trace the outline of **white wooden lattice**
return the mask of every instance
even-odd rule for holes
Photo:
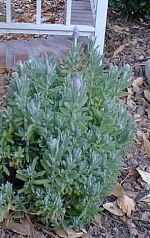
[[[96,35],[96,44],[99,48],[101,55],[103,52],[104,41],[106,22],[107,12],[108,0],[66,0],[66,15],[65,24],[49,24],[41,23],[41,4],[42,0],[36,0],[36,20],[35,24],[33,23],[22,23],[12,22],[11,17],[11,0],[6,0],[6,22],[0,22],[0,33],[11,33],[34,34],[39,34],[62,35],[72,35],[72,32],[75,25],[79,27],[80,36],[85,36]]]

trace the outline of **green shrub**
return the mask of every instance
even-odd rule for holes
[[[131,16],[131,14],[135,14],[134,15],[146,18],[150,17],[150,1],[148,0],[136,0],[132,1],[128,0],[110,0],[109,3],[110,6],[116,8],[118,8],[119,7],[123,16],[128,17],[126,16]]]
[[[131,70],[128,66],[120,69],[116,66],[110,66],[109,72],[103,72],[103,66],[100,65],[101,57],[94,48],[94,42],[90,41],[87,54],[84,53],[80,44],[73,44],[69,55],[65,57],[64,61],[59,63],[52,58],[47,57],[45,62],[41,59],[30,59],[24,64],[18,62],[16,75],[11,80],[7,102],[7,110],[0,115],[0,126],[1,130],[0,149],[0,172],[1,176],[0,199],[0,220],[2,221],[6,212],[17,212],[21,211],[28,214],[35,214],[42,223],[48,226],[62,226],[67,225],[78,229],[98,216],[100,210],[101,198],[109,195],[113,188],[113,184],[121,169],[121,162],[123,154],[123,148],[127,145],[131,138],[133,133],[133,120],[127,115],[126,106],[118,99],[126,94],[124,89],[130,84],[126,81],[133,75]]]

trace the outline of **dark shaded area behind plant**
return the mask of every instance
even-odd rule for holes
[[[110,0],[109,2],[109,6],[120,10],[122,16],[127,17],[131,17],[129,16],[134,15],[140,17],[146,18],[150,18],[150,1],[148,0],[133,0],[135,1],[127,0]]]

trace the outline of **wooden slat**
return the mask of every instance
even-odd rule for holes
[[[79,0],[77,1],[73,0],[72,3],[72,9],[71,24],[78,25],[84,25],[91,26],[95,25],[93,23],[92,13],[91,11],[90,0]]]
[[[73,1],[72,4],[72,9],[78,8],[76,9],[81,9],[81,8],[86,10],[86,8],[90,8],[90,6],[89,2],[85,2],[87,3],[81,1],[79,2],[80,1],[77,2]]]
[[[72,1],[73,6],[81,6],[79,5],[85,6],[89,5],[89,0],[88,2],[80,1]]]
[[[73,15],[71,19],[75,19],[84,20],[88,22],[91,22],[92,24],[92,16],[90,15],[83,14],[81,15]]]
[[[80,16],[79,17],[81,16],[83,19],[83,17],[88,19],[85,20],[87,20],[91,19],[92,21],[92,15],[87,12],[86,12],[83,14],[82,10],[79,15],[79,12],[72,12],[72,16],[73,14],[72,18],[73,17],[76,16],[74,17],[78,16],[76,17]]]
[[[79,26],[84,24],[86,26],[91,26],[91,22],[85,21],[87,20],[82,19],[82,22],[81,19],[72,19],[71,22],[71,24],[75,25],[79,25]]]
[[[75,25],[73,24],[76,23],[76,22],[81,25],[87,25],[91,24],[90,25],[92,24],[92,20],[90,19],[88,20],[83,17],[84,18],[80,17],[81,18],[77,17],[72,17],[72,19],[71,24]],[[72,23],[73,22],[75,23]],[[87,21],[87,24],[86,23]],[[85,24],[83,24],[83,23],[84,23]]]

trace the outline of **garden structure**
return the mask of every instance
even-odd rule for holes
[[[88,36],[92,35],[96,36],[96,44],[99,48],[101,55],[103,52],[104,39],[107,11],[108,0],[66,0],[64,16],[65,19],[63,24],[49,24],[41,23],[41,10],[42,0],[36,0],[36,18],[35,23],[13,22],[11,17],[12,9],[12,4],[11,0],[6,0],[6,22],[0,22],[0,32],[2,33],[37,34],[61,35],[71,35],[75,25],[78,26],[80,32],[80,36]]]

